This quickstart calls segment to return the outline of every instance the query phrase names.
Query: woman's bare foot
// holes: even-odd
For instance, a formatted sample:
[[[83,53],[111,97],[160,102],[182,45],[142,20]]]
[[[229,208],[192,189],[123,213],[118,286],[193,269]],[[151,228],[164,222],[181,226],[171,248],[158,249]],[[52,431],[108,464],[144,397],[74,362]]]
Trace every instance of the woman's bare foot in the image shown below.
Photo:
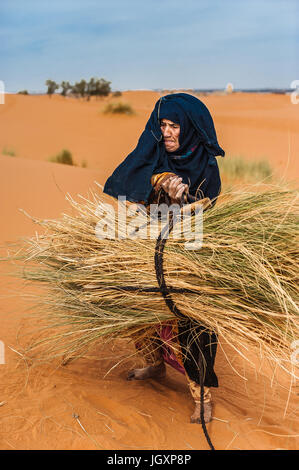
[[[134,369],[128,372],[127,379],[128,380],[142,380],[150,378],[161,378],[165,377],[166,373],[166,367],[163,361],[162,363],[156,366],[148,366],[144,368]]]
[[[212,420],[212,402],[210,401],[205,403],[204,404],[204,420],[206,424]],[[190,423],[201,423],[200,408],[200,403],[196,403],[194,412],[191,417],[190,421],[192,422]]]

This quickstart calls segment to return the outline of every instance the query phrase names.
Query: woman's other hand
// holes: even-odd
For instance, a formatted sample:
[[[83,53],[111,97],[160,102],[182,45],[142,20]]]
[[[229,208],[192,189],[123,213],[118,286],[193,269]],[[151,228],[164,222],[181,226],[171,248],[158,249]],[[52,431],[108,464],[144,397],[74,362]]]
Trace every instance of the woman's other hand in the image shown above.
[[[184,192],[187,192],[188,188],[187,184],[182,183],[182,178],[178,176],[173,176],[163,183],[162,186],[165,192],[168,193],[172,203],[180,203],[182,196]]]

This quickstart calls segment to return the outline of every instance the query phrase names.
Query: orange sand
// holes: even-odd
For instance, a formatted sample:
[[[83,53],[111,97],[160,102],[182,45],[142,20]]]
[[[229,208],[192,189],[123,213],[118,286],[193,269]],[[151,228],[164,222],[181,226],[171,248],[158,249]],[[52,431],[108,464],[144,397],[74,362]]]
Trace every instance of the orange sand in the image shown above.
[[[3,275],[1,279],[1,322],[0,339],[5,345],[5,364],[0,364],[0,449],[124,449],[128,450],[151,449],[208,449],[201,427],[188,421],[194,406],[183,376],[169,368],[167,377],[161,381],[129,382],[125,380],[127,369],[134,365],[135,359],[120,361],[133,351],[133,346],[122,340],[113,345],[93,349],[87,357],[57,369],[46,367],[32,369],[25,363],[18,364],[18,333],[22,329],[28,306],[24,296],[16,297],[12,292],[27,293],[23,283]],[[1,181],[1,244],[15,241],[20,237],[43,232],[17,209],[22,208],[31,215],[43,218],[58,218],[62,212],[70,210],[64,195],[69,192],[75,199],[77,194],[87,195],[89,187],[95,189],[94,180],[102,184],[115,167],[134,146],[159,95],[153,92],[127,92],[120,99],[130,103],[136,111],[136,116],[106,116],[100,112],[110,98],[88,102],[54,96],[50,99],[46,96],[6,96],[6,104],[0,106],[0,154],[4,148],[15,151],[16,157],[0,155]],[[219,349],[215,366],[221,387],[213,390],[215,407],[213,421],[207,425],[215,449],[297,449],[299,432],[294,395],[288,395],[289,381],[280,376],[281,386],[271,384],[272,370],[264,364],[258,373],[226,346],[223,350]],[[289,96],[273,95],[234,94],[230,96],[201,96],[213,115],[220,144],[228,154],[253,158],[268,157],[279,176],[284,174],[288,180],[297,178],[299,173],[298,153],[299,147],[299,106],[292,105]],[[88,168],[72,167],[47,162],[48,157],[59,152],[64,148],[70,149],[78,166],[86,160]],[[232,370],[227,357],[237,371]],[[119,361],[119,365],[106,374]]]

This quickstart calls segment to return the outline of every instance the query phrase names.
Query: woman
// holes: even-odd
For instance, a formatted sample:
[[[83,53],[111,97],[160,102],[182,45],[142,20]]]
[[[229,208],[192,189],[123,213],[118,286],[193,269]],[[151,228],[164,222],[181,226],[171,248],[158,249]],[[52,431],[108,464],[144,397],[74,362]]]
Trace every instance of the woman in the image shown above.
[[[169,205],[176,203],[182,205],[191,203],[198,199],[209,198],[213,206],[220,192],[221,186],[218,165],[215,157],[219,155],[224,156],[224,152],[218,144],[212,117],[204,104],[194,96],[182,93],[166,95],[158,100],[135,149],[119,166],[108,179],[104,188],[104,192],[114,197],[125,196],[129,201],[141,203],[148,207],[152,203],[165,203]],[[218,380],[213,368],[216,354],[217,339],[215,334],[206,331],[199,325],[191,328],[197,339],[190,342],[190,322],[175,320],[166,325],[148,330],[142,341],[136,344],[137,349],[142,350],[147,366],[141,369],[135,369],[128,374],[128,379],[145,379],[151,377],[163,377],[166,371],[165,362],[185,374],[195,403],[195,409],[190,422],[200,422],[200,374],[204,373],[204,421],[209,422],[212,416],[212,404],[210,387],[218,387]]]

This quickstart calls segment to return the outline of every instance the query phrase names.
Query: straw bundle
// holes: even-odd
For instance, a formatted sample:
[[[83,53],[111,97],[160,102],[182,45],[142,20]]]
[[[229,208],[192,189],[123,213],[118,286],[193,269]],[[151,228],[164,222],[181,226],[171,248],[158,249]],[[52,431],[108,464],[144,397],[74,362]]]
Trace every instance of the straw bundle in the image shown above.
[[[164,257],[164,268],[167,287],[174,289],[185,288],[187,292],[171,294],[182,313],[217,333],[237,351],[251,348],[285,368],[289,368],[292,342],[299,338],[298,325],[298,199],[294,191],[274,188],[259,192],[231,193],[218,202],[216,207],[203,213],[203,243],[201,249],[187,250],[184,239],[169,238],[166,242]],[[73,209],[72,214],[63,214],[60,220],[32,220],[46,228],[43,235],[28,239],[14,257],[22,261],[22,277],[30,281],[35,281],[44,287],[43,294],[38,295],[38,320],[46,329],[44,338],[33,346],[33,350],[40,347],[47,351],[48,356],[78,356],[96,341],[143,334],[144,328],[174,318],[159,292],[149,291],[157,286],[154,262],[156,240],[124,236],[128,231],[128,223],[121,220],[116,212],[107,216],[107,207],[99,195],[91,193],[92,197],[76,202],[68,195],[68,199]],[[96,227],[103,221],[117,224],[118,237],[102,239],[96,235]],[[196,219],[191,216],[191,230]],[[135,290],[125,290],[132,285]]]

